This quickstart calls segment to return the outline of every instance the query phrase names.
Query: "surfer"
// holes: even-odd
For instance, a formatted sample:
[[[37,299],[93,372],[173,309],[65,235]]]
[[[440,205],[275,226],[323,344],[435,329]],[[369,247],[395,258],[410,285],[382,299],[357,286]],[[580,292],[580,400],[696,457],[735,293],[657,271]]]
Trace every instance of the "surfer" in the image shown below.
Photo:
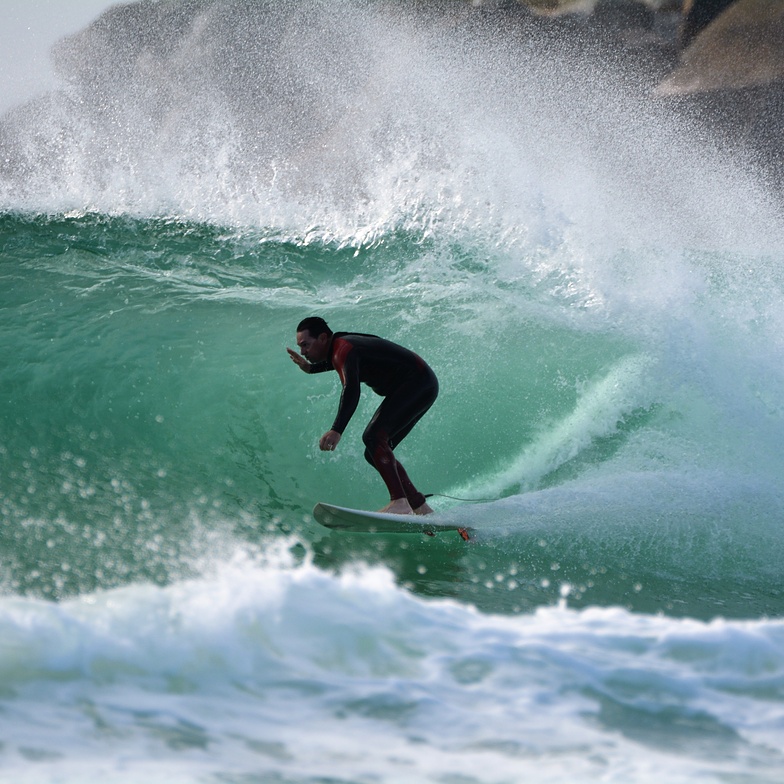
[[[406,348],[377,336],[359,333],[333,332],[321,317],[309,317],[300,322],[295,333],[300,354],[288,347],[287,352],[295,363],[306,373],[317,373],[333,370],[338,371],[343,387],[338,411],[332,426],[320,439],[319,446],[322,451],[334,451],[359,402],[361,383],[365,383],[384,399],[372,417],[362,436],[365,447],[364,457],[380,474],[390,493],[390,503],[380,511],[396,514],[427,514],[432,513],[424,495],[416,489],[393,451],[432,405],[438,395],[438,382],[434,373],[421,357]]]

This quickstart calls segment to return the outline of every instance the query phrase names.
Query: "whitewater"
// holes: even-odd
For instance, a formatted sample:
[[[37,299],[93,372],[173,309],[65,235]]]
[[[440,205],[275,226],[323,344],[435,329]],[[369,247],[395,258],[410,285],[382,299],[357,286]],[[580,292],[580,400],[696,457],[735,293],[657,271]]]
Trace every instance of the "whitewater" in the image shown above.
[[[51,51],[60,85],[8,109],[0,119],[0,782],[153,782],[505,784],[509,782],[775,782],[784,768],[784,492],[784,336],[781,202],[751,153],[727,149],[704,124],[651,96],[652,75],[588,41],[499,15],[424,9],[419,4],[309,0],[289,9],[275,2],[144,1],[111,8]],[[304,376],[286,356],[299,319],[322,315],[335,330],[379,333],[420,353],[436,371],[442,391],[434,407],[400,447],[401,460],[435,506],[474,529],[474,538],[334,534],[312,520],[317,500],[373,509],[386,503],[379,478],[362,459],[361,432],[377,403],[368,389],[336,452],[320,453],[317,439],[331,424],[341,391],[335,374]]]

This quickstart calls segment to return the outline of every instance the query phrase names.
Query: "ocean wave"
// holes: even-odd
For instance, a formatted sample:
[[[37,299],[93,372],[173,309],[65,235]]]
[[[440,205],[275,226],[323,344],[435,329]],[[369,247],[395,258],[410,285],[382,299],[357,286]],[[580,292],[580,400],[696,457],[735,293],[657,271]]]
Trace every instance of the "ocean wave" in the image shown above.
[[[711,781],[754,761],[760,782],[781,764],[780,730],[784,692],[784,625],[774,620],[702,622],[636,614],[618,608],[569,610],[566,601],[520,617],[489,616],[455,601],[418,598],[396,586],[389,570],[357,566],[336,574],[271,554],[261,563],[240,554],[215,568],[213,575],[168,586],[134,585],[59,603],[7,597],[0,600],[0,689],[5,693],[3,767],[14,772],[37,749],[40,776],[56,764],[70,782],[102,765],[111,781],[131,777],[149,754],[187,780],[196,780],[197,771],[236,775],[253,770],[298,781],[319,772],[358,782],[371,773],[389,782],[407,771],[422,782],[458,766],[471,780],[484,781],[488,763],[497,775],[534,775],[537,781],[555,781],[567,772],[581,780],[649,780],[651,765],[681,780]],[[127,763],[107,766],[103,755],[117,753],[126,747]],[[35,740],[23,729],[40,714]]]

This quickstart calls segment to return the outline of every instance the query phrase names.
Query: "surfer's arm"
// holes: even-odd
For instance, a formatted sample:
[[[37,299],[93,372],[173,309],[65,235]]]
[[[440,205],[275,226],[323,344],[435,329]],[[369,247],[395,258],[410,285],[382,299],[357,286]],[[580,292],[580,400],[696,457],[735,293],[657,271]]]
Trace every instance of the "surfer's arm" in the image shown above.
[[[331,369],[330,365],[326,361],[317,363],[311,363],[302,356],[293,350],[287,347],[287,351],[293,362],[304,372],[309,374],[316,373],[325,372]]]
[[[338,434],[342,434],[358,406],[360,395],[359,359],[356,351],[350,350],[339,357],[339,362],[336,366],[343,385],[338,411],[331,429]]]

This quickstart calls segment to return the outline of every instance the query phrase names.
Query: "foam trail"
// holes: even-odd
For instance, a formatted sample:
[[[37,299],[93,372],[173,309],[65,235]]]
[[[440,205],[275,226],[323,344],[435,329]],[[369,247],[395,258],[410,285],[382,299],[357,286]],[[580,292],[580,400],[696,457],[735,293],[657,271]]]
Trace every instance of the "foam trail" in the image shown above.
[[[581,394],[574,410],[560,421],[545,430],[517,456],[484,477],[479,477],[471,483],[448,491],[455,496],[499,497],[512,493],[518,493],[537,488],[548,475],[575,458],[598,438],[614,434],[624,417],[645,404],[640,394],[644,376],[651,366],[649,358],[642,356],[631,356],[621,360],[602,378],[587,387]]]

